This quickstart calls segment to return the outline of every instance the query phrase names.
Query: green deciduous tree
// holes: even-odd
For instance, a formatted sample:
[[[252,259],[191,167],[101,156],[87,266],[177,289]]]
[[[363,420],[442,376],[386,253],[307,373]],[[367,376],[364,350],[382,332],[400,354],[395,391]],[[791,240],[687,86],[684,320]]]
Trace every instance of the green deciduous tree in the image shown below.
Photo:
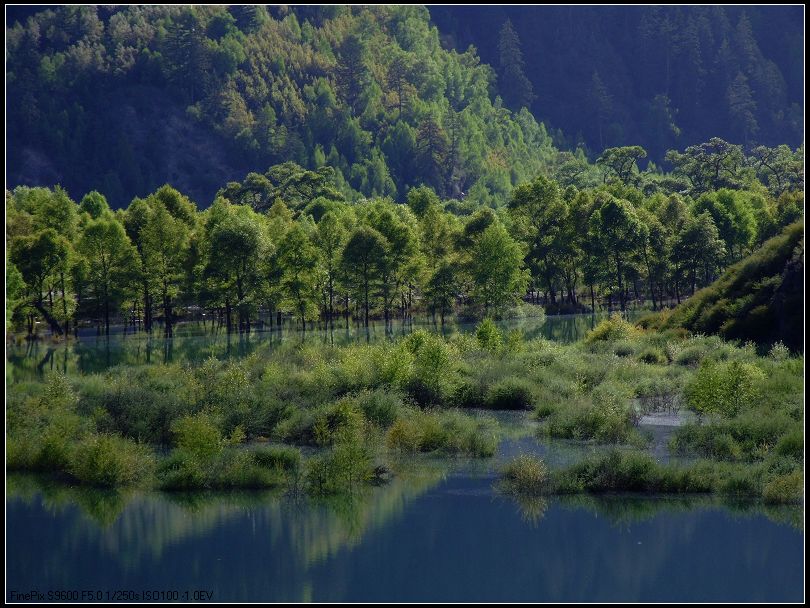
[[[505,307],[517,301],[526,290],[529,274],[523,267],[525,251],[521,244],[510,237],[504,226],[499,222],[494,222],[476,239],[472,248],[469,270],[473,286],[472,291],[474,299],[484,307],[485,314],[489,314],[492,309]]]
[[[365,327],[369,325],[369,311],[374,292],[379,283],[380,261],[386,254],[386,240],[378,231],[366,226],[360,226],[351,233],[344,248],[342,258],[343,269],[349,283],[361,300],[363,306]]]
[[[77,250],[87,259],[88,277],[96,304],[97,316],[103,319],[105,333],[109,334],[111,310],[124,300],[129,289],[135,268],[135,259],[136,253],[122,225],[115,218],[102,216],[98,219],[91,220],[86,224],[77,244]]]

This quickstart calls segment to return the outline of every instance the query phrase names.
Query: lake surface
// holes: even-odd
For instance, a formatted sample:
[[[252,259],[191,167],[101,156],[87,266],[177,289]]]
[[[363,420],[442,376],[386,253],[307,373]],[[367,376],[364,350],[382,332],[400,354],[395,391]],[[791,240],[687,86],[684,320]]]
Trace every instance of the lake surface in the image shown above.
[[[332,330],[316,329],[303,332],[288,324],[270,331],[255,331],[248,334],[228,334],[222,330],[212,333],[210,324],[205,331],[200,323],[178,324],[175,337],[166,340],[157,329],[152,335],[115,333],[107,337],[85,334],[67,343],[52,343],[46,340],[26,341],[6,345],[6,355],[10,370],[6,370],[9,382],[40,379],[48,371],[59,370],[68,374],[101,372],[115,365],[155,364],[171,362],[200,362],[212,356],[219,358],[243,357],[252,353],[275,348],[282,344],[299,342],[337,344],[395,339],[420,329],[451,335],[458,332],[474,332],[477,323],[449,323],[443,327],[425,319],[407,323],[393,321],[387,329],[383,322],[372,323],[368,329],[350,324],[348,329],[338,325]],[[504,330],[518,330],[528,339],[540,337],[567,343],[579,340],[601,320],[607,317],[606,312],[595,315],[567,315],[505,320],[497,323]],[[644,314],[639,312],[627,312],[630,319]]]
[[[391,484],[348,498],[317,502],[269,493],[188,494],[137,493],[129,495],[59,486],[32,476],[11,476],[7,496],[7,601],[13,591],[127,591],[146,599],[145,592],[193,597],[195,590],[216,601],[801,601],[803,597],[803,536],[800,509],[767,509],[753,505],[725,506],[707,499],[666,498],[586,497],[519,502],[493,492],[493,475],[429,461],[419,471],[399,474]]]

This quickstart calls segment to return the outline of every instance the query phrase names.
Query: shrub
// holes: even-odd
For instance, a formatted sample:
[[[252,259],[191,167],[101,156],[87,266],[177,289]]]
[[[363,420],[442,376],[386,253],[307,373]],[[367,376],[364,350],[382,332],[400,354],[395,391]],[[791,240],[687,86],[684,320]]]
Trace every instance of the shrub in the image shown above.
[[[355,403],[347,397],[320,411],[314,418],[313,434],[316,444],[321,446],[332,445],[339,437],[341,433],[361,436],[364,430],[365,422],[363,414]]]
[[[780,455],[790,457],[800,461],[804,458],[804,433],[800,427],[789,432],[780,438],[775,447],[775,452]]]
[[[592,330],[586,334],[585,343],[591,343],[605,341],[611,342],[619,340],[626,340],[631,339],[637,336],[639,332],[637,328],[627,321],[618,313],[614,313],[610,318],[602,321]]]
[[[68,469],[72,476],[84,483],[97,486],[112,487],[135,484],[146,479],[152,474],[154,466],[154,457],[148,447],[137,444],[130,440],[116,436],[103,434],[86,437],[78,444],[73,452]]]
[[[486,318],[480,322],[476,329],[476,337],[481,348],[494,354],[499,352],[503,347],[503,340],[501,332],[491,318]]]
[[[716,435],[712,436],[712,440],[708,446],[708,455],[719,460],[736,460],[740,458],[742,454],[741,446],[731,435],[724,433]]]
[[[256,463],[255,456],[250,450],[236,449],[228,449],[218,457],[208,479],[205,483],[205,487],[212,488],[231,488],[254,489],[273,487],[285,482],[285,474],[278,468],[269,468]]]
[[[600,385],[590,399],[578,399],[562,402],[547,418],[544,427],[549,436],[570,439],[592,439],[607,443],[621,443],[629,440],[633,437],[634,419],[628,400],[629,393],[627,387],[610,383]]]
[[[616,342],[613,349],[614,354],[619,357],[630,357],[634,355],[636,350],[636,345],[630,341],[622,340]]]
[[[278,423],[273,432],[273,436],[282,442],[300,445],[317,445],[314,432],[316,411],[300,409],[294,409],[289,417]]]
[[[579,485],[586,490],[594,492],[613,491],[644,491],[654,484],[657,471],[657,465],[651,456],[635,452],[628,452],[613,450],[607,454],[590,458],[572,467],[561,476],[574,476],[579,482],[563,481],[563,487],[568,488]]]
[[[405,412],[404,416],[397,420],[387,433],[386,442],[389,448],[409,453],[438,451],[447,454],[462,454],[479,457],[493,455],[497,446],[497,439],[494,420],[484,418],[474,418],[456,411],[436,412],[425,412],[411,409]]]
[[[487,407],[494,409],[530,409],[532,405],[534,389],[532,383],[524,378],[509,377],[503,379],[491,386],[487,392],[485,403]]]
[[[685,366],[696,367],[706,355],[707,352],[704,346],[700,345],[682,347],[676,354],[674,362],[679,365]]]
[[[763,497],[766,503],[801,503],[804,492],[804,484],[803,473],[800,469],[788,474],[777,476],[768,483],[763,490]]]
[[[388,428],[393,424],[399,413],[402,403],[402,397],[399,393],[381,389],[377,389],[373,391],[366,391],[357,395],[356,402],[366,419],[382,428]]]
[[[172,426],[172,431],[175,437],[176,446],[183,451],[200,460],[206,460],[221,454],[223,447],[223,440],[219,429],[210,416],[206,414],[199,414],[192,416],[185,416],[175,421]]]
[[[501,474],[505,489],[510,492],[526,495],[536,495],[542,493],[546,488],[549,478],[548,470],[542,459],[531,455],[521,454],[503,467]]]
[[[790,356],[790,352],[789,348],[780,341],[772,345],[768,354],[773,360],[780,361],[787,360]]]
[[[359,484],[369,481],[373,477],[372,458],[370,452],[359,435],[351,432],[348,428],[342,428],[337,433],[331,448],[327,453],[315,456],[306,461],[304,468],[304,478],[309,492],[315,494],[332,494],[350,490]]]
[[[639,354],[638,359],[640,362],[653,365],[664,365],[668,363],[668,358],[664,352],[657,348],[651,348],[646,349]]]
[[[453,371],[450,347],[440,338],[426,333],[413,341],[412,348],[416,348],[414,357],[413,374],[407,385],[407,392],[419,403],[425,405],[442,404],[449,393]],[[419,334],[419,332],[414,332],[409,338]]]
[[[754,406],[760,398],[760,387],[765,378],[764,373],[754,365],[737,361],[718,363],[708,360],[702,363],[695,377],[686,389],[686,395],[689,405],[698,412],[711,413],[719,413],[731,417],[740,411]]]
[[[487,390],[485,384],[480,380],[476,378],[462,378],[456,385],[452,393],[451,402],[453,406],[461,408],[481,408],[486,407],[486,396]]]

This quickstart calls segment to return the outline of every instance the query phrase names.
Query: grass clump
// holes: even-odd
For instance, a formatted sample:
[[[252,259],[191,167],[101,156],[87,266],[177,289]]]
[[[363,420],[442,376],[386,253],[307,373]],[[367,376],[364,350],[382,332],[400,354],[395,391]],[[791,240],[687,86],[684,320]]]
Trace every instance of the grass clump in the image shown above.
[[[399,418],[389,430],[386,437],[386,444],[391,449],[407,453],[434,452],[450,455],[464,455],[476,457],[484,457],[493,455],[497,446],[496,423],[492,419],[481,417],[472,417],[457,411],[422,411],[415,409],[410,409]]]
[[[300,469],[302,460],[300,450],[287,446],[264,446],[253,449],[251,453],[254,461],[257,466],[269,469],[274,469],[290,473],[295,473]]]
[[[501,474],[504,491],[521,495],[539,495],[546,491],[549,480],[549,472],[543,460],[533,455],[521,454],[503,467]]]
[[[487,408],[498,409],[520,410],[531,409],[534,401],[534,387],[532,382],[524,378],[512,377],[508,377],[501,380],[489,387],[484,402]]]

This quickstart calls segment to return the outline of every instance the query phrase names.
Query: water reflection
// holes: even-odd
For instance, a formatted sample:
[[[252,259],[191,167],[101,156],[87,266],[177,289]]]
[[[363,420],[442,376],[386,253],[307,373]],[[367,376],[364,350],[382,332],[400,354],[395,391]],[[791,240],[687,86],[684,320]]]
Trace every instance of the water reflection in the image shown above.
[[[454,323],[443,326],[426,321],[392,322],[387,328],[384,323],[372,323],[368,329],[352,325],[346,328],[318,329],[303,332],[290,326],[248,334],[232,334],[193,323],[177,326],[174,338],[164,339],[157,330],[152,336],[119,333],[108,336],[83,336],[66,344],[46,341],[20,341],[14,344],[7,344],[6,354],[11,373],[7,376],[11,382],[39,379],[47,372],[59,370],[67,374],[84,374],[97,373],[119,364],[131,365],[176,362],[199,362],[211,356],[219,358],[241,358],[263,350],[270,350],[286,342],[303,342],[336,345],[367,341],[372,342],[400,337],[420,328],[450,336],[456,333],[474,331],[476,323]],[[540,337],[568,343],[582,338],[604,315],[566,315],[501,321],[499,325],[505,330],[518,329],[528,339]]]
[[[214,591],[214,600],[311,601],[465,601],[469,600],[602,601],[760,601],[801,600],[803,579],[803,533],[782,521],[801,519],[801,509],[768,511],[752,503],[729,505],[707,498],[572,497],[518,502],[491,492],[491,479],[448,474],[441,464],[427,463],[418,470],[400,472],[393,484],[358,495],[315,502],[273,493],[181,494],[141,493],[104,493],[61,486],[30,476],[10,476],[7,497],[8,588],[203,589]]]

